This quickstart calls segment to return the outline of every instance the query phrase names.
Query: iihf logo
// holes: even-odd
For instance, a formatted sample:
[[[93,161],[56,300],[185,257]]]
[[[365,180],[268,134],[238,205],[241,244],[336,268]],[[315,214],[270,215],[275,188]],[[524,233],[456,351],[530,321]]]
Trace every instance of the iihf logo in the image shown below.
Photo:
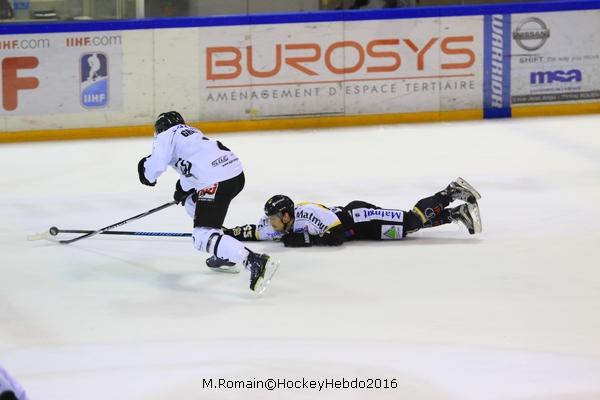
[[[80,67],[80,82],[81,102],[84,107],[92,108],[99,107],[105,107],[108,102],[108,60],[106,55],[102,53],[88,53],[81,56]]]

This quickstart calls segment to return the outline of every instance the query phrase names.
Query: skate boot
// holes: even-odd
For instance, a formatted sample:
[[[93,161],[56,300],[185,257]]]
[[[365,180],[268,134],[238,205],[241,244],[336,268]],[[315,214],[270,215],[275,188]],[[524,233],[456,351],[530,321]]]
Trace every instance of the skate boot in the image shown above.
[[[453,222],[460,222],[466,226],[470,234],[480,233],[482,229],[479,208],[477,202],[473,203],[464,203],[459,206],[452,209],[450,216]]]
[[[453,201],[456,200],[461,200],[470,203],[476,203],[477,200],[481,198],[481,196],[477,190],[466,181],[463,178],[459,177],[454,181],[447,186],[446,191]]]
[[[261,293],[265,290],[278,267],[278,264],[272,260],[270,256],[266,254],[260,254],[249,251],[249,253],[245,262],[246,269],[250,270],[250,289],[257,293]]]
[[[206,263],[207,267],[214,271],[228,273],[239,273],[239,269],[237,268],[236,264],[226,259],[222,259],[214,255],[206,259]]]

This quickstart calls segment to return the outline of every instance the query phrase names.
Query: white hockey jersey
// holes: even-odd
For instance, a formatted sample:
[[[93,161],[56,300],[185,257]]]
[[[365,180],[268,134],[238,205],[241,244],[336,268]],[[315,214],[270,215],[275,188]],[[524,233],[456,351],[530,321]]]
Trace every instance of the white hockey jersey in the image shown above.
[[[28,397],[25,391],[15,379],[9,375],[7,371],[0,365],[0,394],[7,391],[12,391],[15,395],[18,400],[27,400]]]
[[[218,141],[210,139],[197,129],[181,124],[162,132],[155,137],[152,153],[146,160],[144,165],[146,178],[151,182],[155,182],[160,175],[170,166],[180,174],[180,182],[183,189],[187,191],[192,188],[199,190],[215,183],[224,181],[240,174],[243,170],[241,162],[235,154]]]
[[[341,224],[341,222],[335,213],[328,208],[320,204],[305,202],[307,203],[300,203],[295,206],[295,217],[292,229],[294,233],[307,233],[312,236],[319,236],[333,228]],[[260,220],[256,227],[255,236],[255,240],[279,240],[285,233],[276,231],[271,227],[267,216],[263,216]]]

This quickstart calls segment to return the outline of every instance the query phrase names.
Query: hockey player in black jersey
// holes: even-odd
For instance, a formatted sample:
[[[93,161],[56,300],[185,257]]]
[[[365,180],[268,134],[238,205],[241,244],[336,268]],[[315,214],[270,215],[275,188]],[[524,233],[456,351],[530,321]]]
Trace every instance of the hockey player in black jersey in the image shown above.
[[[256,240],[277,240],[283,242],[286,247],[306,247],[314,245],[324,245],[337,246],[347,241],[358,240],[395,240],[400,239],[423,228],[435,227],[452,222],[463,223],[471,234],[482,232],[478,201],[482,197],[469,183],[459,177],[444,189],[429,197],[419,200],[412,210],[385,209],[363,201],[355,200],[342,207],[327,207],[314,203],[304,203],[294,204],[290,198],[284,195],[274,195],[265,204],[265,214],[257,225],[246,225],[224,230],[224,233],[243,241]],[[218,268],[227,265],[227,260],[212,257],[207,260],[207,265],[212,268]],[[453,208],[448,207],[454,200],[463,200],[463,204]]]

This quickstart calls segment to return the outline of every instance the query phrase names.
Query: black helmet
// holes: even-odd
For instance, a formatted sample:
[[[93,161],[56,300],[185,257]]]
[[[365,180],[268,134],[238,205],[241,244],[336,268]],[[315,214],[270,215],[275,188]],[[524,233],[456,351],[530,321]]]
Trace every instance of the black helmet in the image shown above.
[[[266,216],[278,215],[283,216],[283,213],[288,213],[293,219],[294,215],[294,204],[292,200],[288,197],[284,195],[279,194],[273,196],[269,199],[267,201],[264,208],[265,214]]]
[[[186,124],[183,118],[178,112],[174,111],[168,111],[170,112],[161,113],[157,118],[155,124],[155,133],[158,134],[174,126],[181,124]]]

